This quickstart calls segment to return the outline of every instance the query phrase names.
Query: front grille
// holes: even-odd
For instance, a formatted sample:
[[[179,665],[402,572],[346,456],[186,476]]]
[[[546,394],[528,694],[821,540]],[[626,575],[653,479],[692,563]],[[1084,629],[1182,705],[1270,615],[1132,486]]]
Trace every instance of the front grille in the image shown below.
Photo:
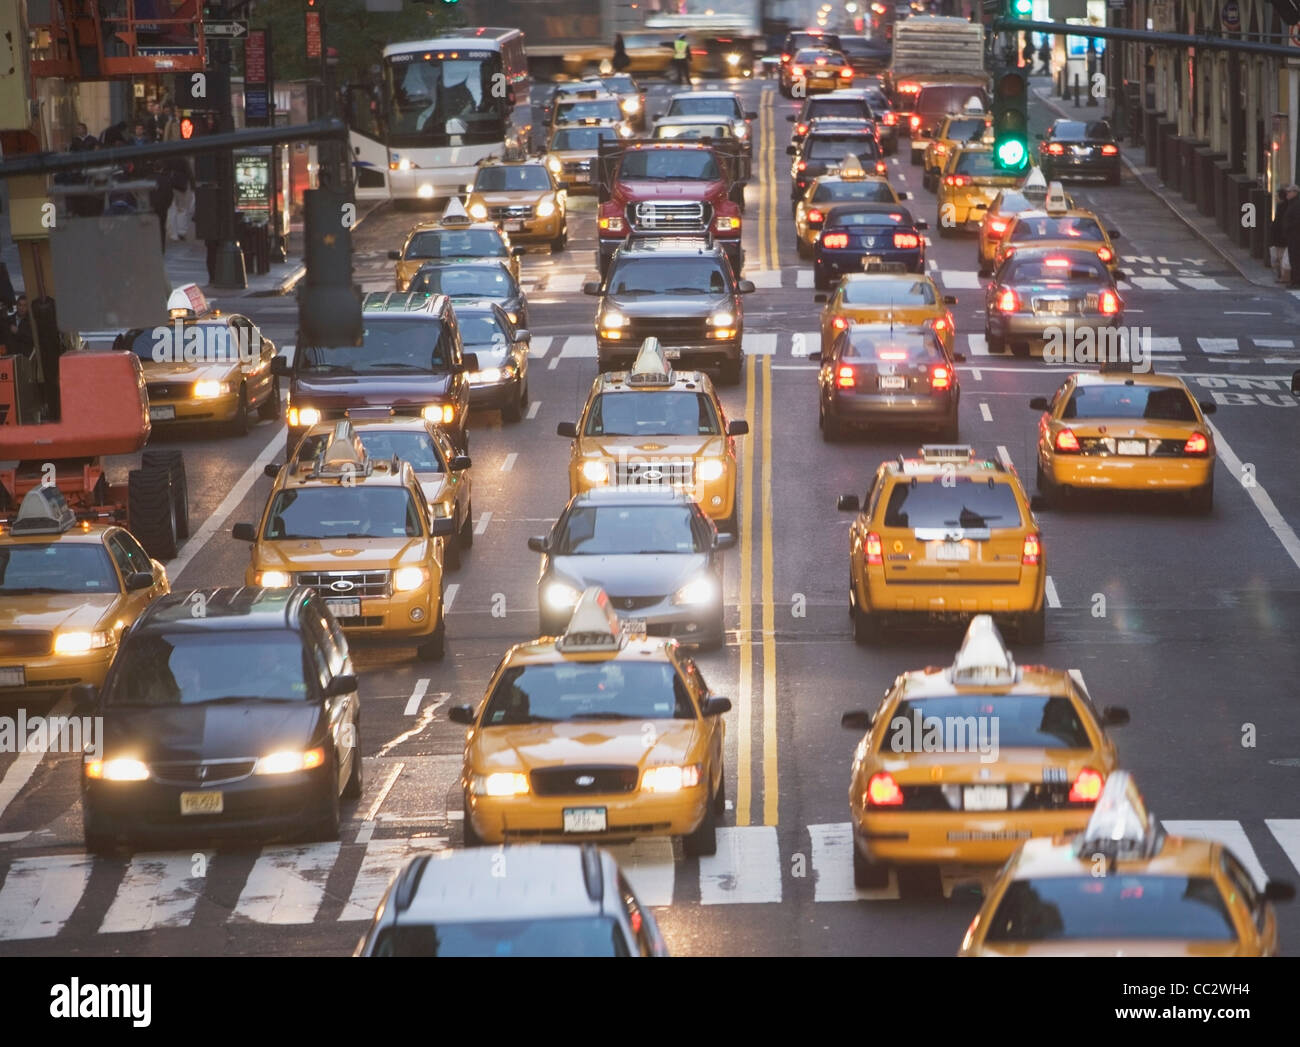
[[[709,329],[706,317],[690,318],[630,317],[628,323],[626,340],[638,345],[647,337],[656,337],[666,349],[684,343],[703,342],[707,340]]]
[[[638,610],[653,606],[661,602],[665,598],[661,596],[629,597],[617,597],[610,595],[610,601],[615,611],[629,611]]]
[[[580,766],[542,769],[531,771],[530,782],[534,794],[540,796],[579,796],[630,792],[635,790],[638,784],[638,769],[634,766]]]
[[[150,399],[163,399],[188,398],[192,388],[192,383],[148,383],[147,388],[147,393]]]
[[[205,761],[167,761],[151,764],[150,769],[156,781],[162,784],[184,787],[210,786],[238,781],[251,775],[256,761],[252,757]]]
[[[0,631],[0,657],[41,657],[49,654],[52,650],[53,632],[32,630]]]
[[[488,209],[489,217],[494,220],[520,220],[532,217],[533,211],[532,205],[521,205],[496,206]]]
[[[386,597],[390,595],[390,572],[386,570],[368,571],[301,572],[296,575],[297,584],[313,587],[324,598]],[[337,583],[344,583],[348,588],[339,588]]]
[[[705,230],[712,219],[712,208],[701,201],[688,202],[645,202],[629,205],[627,217],[632,228],[639,231],[672,232]]]
[[[364,616],[360,617],[353,617],[335,618],[339,625],[344,628],[362,628],[379,627],[384,624],[384,620],[382,616]]]
[[[616,483],[621,486],[664,485],[689,488],[694,486],[694,462],[689,460],[680,462],[661,462],[619,461],[616,471]]]
[[[571,161],[563,163],[563,170],[567,173],[590,172],[592,168],[592,161],[587,160],[581,161]]]

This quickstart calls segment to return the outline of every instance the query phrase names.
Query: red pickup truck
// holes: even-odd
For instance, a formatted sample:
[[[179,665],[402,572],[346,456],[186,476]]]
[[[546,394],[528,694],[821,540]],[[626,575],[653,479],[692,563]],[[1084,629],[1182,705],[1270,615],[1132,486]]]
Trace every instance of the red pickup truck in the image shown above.
[[[633,233],[671,236],[708,234],[724,249],[738,277],[743,263],[741,215],[750,163],[739,141],[725,140],[670,141],[653,139],[599,143],[599,196],[597,265],[603,279],[615,250]]]

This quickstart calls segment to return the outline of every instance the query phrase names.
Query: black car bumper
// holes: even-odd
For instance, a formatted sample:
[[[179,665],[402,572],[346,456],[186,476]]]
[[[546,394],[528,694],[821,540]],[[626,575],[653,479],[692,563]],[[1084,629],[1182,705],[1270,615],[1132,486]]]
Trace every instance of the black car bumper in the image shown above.
[[[841,424],[856,425],[891,423],[901,426],[916,425],[945,425],[956,418],[957,400],[950,392],[928,395],[875,393],[871,394],[834,395],[828,407],[828,414]]]
[[[470,396],[470,405],[472,409],[500,409],[517,402],[521,392],[521,378],[517,375],[512,380],[479,385],[471,385]]]
[[[1103,176],[1112,177],[1121,170],[1121,162],[1119,156],[1100,158],[1053,157],[1045,157],[1042,163],[1048,173],[1054,177],[1060,175],[1085,177],[1094,176]]]
[[[721,367],[725,364],[738,362],[742,357],[742,338],[734,340],[680,345],[664,342],[663,346],[668,355],[669,363],[676,369],[705,369]],[[597,338],[597,354],[600,366],[605,370],[621,370],[630,368],[641,346],[641,341],[606,340]]]

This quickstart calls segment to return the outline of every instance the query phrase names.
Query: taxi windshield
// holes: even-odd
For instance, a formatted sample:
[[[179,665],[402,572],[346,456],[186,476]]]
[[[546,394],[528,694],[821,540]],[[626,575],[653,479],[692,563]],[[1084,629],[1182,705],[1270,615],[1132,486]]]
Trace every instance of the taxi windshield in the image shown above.
[[[664,391],[657,393],[604,393],[596,398],[588,415],[584,433],[588,436],[646,436],[669,435],[691,436],[716,435],[720,433],[719,419],[708,395],[695,392]]]
[[[946,529],[954,528],[975,529],[1020,527],[1022,522],[1020,509],[1010,484],[958,475],[912,484],[903,479],[892,487],[885,514],[884,526],[889,528],[912,529]]]
[[[307,679],[303,641],[295,631],[238,629],[191,633],[178,631],[170,634],[147,632],[128,638],[119,654],[105,701],[108,706],[139,706],[160,707],[250,700],[302,701],[311,697]]]
[[[454,297],[478,297],[498,299],[509,298],[517,293],[517,287],[510,273],[503,268],[488,265],[472,266],[439,265],[423,268],[417,272],[410,285],[410,291],[414,293],[439,293]]]
[[[812,197],[812,203],[861,201],[876,202],[894,202],[895,198],[893,191],[886,181],[863,180],[861,181],[843,181],[819,183]]]
[[[616,957],[629,955],[627,946],[615,920],[608,916],[579,916],[522,920],[487,920],[479,922],[444,922],[436,925],[403,923],[383,929],[376,941],[373,955],[399,957],[457,957],[476,958],[506,956],[525,957]]]
[[[377,318],[366,318],[362,346],[304,347],[301,352],[300,368],[305,371],[351,374],[374,374],[404,371],[423,372],[440,372],[448,370],[448,362],[443,353],[442,322],[433,318],[422,318],[418,323],[409,320],[387,321]]]
[[[1054,240],[1068,240],[1073,239],[1095,241],[1101,241],[1103,237],[1101,228],[1094,219],[1082,216],[1050,217],[1027,217],[1021,216],[1016,222],[1011,235],[1011,241]]]
[[[619,171],[619,178],[623,180],[686,180],[715,181],[721,177],[717,163],[711,152],[703,149],[641,149],[630,151],[623,157]]]
[[[0,593],[9,596],[43,593],[115,593],[120,591],[118,579],[107,550],[99,543],[70,542],[30,543],[0,544]]]
[[[495,230],[479,229],[456,229],[452,230],[432,230],[415,234],[408,245],[404,256],[406,260],[418,260],[463,257],[505,257],[507,253],[500,233]]]
[[[973,151],[965,150],[959,154],[954,171],[959,174],[963,174],[973,177],[1001,177],[1004,173],[997,168],[993,153],[989,151]]]
[[[477,192],[542,191],[551,189],[551,183],[545,168],[538,165],[505,165],[503,166],[488,166],[480,169],[475,180],[473,190]]]
[[[854,155],[861,161],[874,160],[879,156],[875,138],[868,135],[810,135],[802,156],[804,160],[824,162],[830,161],[839,162],[847,155]]]
[[[1197,421],[1194,405],[1185,390],[1175,387],[1159,387],[1132,385],[1105,385],[1076,388],[1062,414],[1063,419],[1109,419],[1114,418],[1190,422]]]
[[[377,460],[391,460],[395,455],[400,459],[409,463],[416,473],[440,473],[444,471],[443,463],[437,452],[432,437],[425,430],[380,430],[361,428],[357,431],[367,455]],[[304,438],[294,458],[299,462],[312,462],[328,443],[332,433],[326,432]]]
[[[736,101],[733,97],[719,94],[715,96],[691,97],[681,97],[673,99],[667,112],[667,116],[689,116],[712,115],[740,118]]]
[[[691,554],[704,551],[692,526],[692,514],[688,507],[681,505],[645,505],[607,506],[584,505],[576,507],[567,515],[553,555],[572,555]]]
[[[1219,888],[1210,878],[1167,875],[1128,875],[1113,873],[1102,876],[1087,875],[1019,880],[1010,884],[987,928],[986,942],[1021,942],[1084,939],[1134,940],[1235,941],[1237,936]]]
[[[601,141],[610,141],[616,138],[615,128],[604,126],[602,127],[581,127],[563,128],[556,131],[551,144],[551,149],[557,151],[597,150]]]
[[[846,305],[869,305],[909,307],[937,304],[933,285],[928,280],[905,279],[845,280],[841,302]]]
[[[728,281],[719,263],[713,258],[644,258],[631,258],[621,261],[610,278],[606,293],[613,296],[645,294],[721,295],[728,291]]]
[[[169,325],[162,325],[137,332],[123,340],[126,344],[119,347],[128,349],[145,362],[174,363],[232,363],[252,361],[260,354],[261,345],[250,327],[242,325],[235,327],[223,321],[173,322]]]
[[[278,492],[268,516],[263,538],[270,540],[312,540],[338,538],[419,538],[423,533],[420,514],[410,493],[403,487],[339,486],[295,488]]]
[[[601,99],[577,100],[557,104],[555,122],[559,124],[575,123],[587,120],[617,121],[621,119],[621,108],[618,99]]]
[[[695,711],[688,691],[672,664],[665,661],[639,662],[612,659],[599,662],[570,661],[520,665],[506,669],[489,699],[480,724],[484,728],[534,723],[591,719],[695,719]]]
[[[900,701],[880,744],[880,752],[986,752],[1000,748],[1092,750],[1092,743],[1071,699],[1063,696],[1003,695],[980,694],[916,699]]]

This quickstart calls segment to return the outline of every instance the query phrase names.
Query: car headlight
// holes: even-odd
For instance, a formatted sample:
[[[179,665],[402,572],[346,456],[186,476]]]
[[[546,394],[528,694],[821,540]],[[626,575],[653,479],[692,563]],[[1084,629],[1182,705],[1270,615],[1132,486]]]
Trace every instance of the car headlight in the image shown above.
[[[148,768],[142,761],[131,758],[117,758],[104,761],[98,760],[87,761],[84,766],[86,777],[106,781],[143,781],[151,777]]]
[[[731,312],[723,310],[716,312],[710,316],[708,323],[714,326],[730,327],[734,322],[735,318]]]
[[[527,794],[529,790],[527,776],[519,772],[495,772],[485,775],[473,775],[471,781],[471,790],[475,795],[500,797]]]
[[[112,641],[112,637],[109,632],[97,631],[93,632],[85,631],[59,633],[55,638],[54,653],[58,655],[70,655],[81,654],[108,647]]]
[[[278,588],[289,587],[292,583],[290,575],[286,572],[278,570],[268,570],[260,572],[256,575],[257,582],[260,586],[268,588]]]
[[[616,310],[607,310],[602,316],[600,326],[611,329],[624,328],[628,322],[626,316]]]
[[[745,138],[748,131],[747,125],[742,121],[737,121],[733,123],[733,129],[734,133],[737,138]]]
[[[519,314],[515,311],[507,311],[508,317],[512,324],[518,324],[519,320]]]
[[[558,157],[552,156],[547,159],[547,166],[550,171],[557,174],[562,171],[562,164]]]
[[[678,590],[672,597],[673,605],[702,606],[714,601],[719,595],[718,584],[714,578],[707,576],[695,579]]]
[[[393,587],[396,592],[410,592],[419,588],[428,580],[428,572],[424,567],[414,566],[408,566],[397,569],[393,574]]]
[[[449,502],[437,502],[431,504],[431,509],[435,518],[451,518],[453,511],[453,504]]]
[[[469,205],[467,209],[470,216],[477,220],[484,220],[487,216],[487,208],[482,202],[476,201]]]
[[[559,582],[550,582],[543,591],[543,601],[549,609],[560,611],[567,611],[572,609],[577,603],[581,595],[578,589],[565,583]]]
[[[408,171],[412,169],[413,165],[411,160],[405,158],[390,164],[390,168],[401,171]]]
[[[581,470],[584,477],[588,482],[595,484],[603,484],[609,482],[609,468],[606,462],[599,460],[588,460],[583,463]]]
[[[417,194],[418,198],[423,199],[434,199],[434,187],[428,183],[423,183],[418,187]]]
[[[725,471],[725,464],[721,459],[710,458],[700,460],[697,465],[697,476],[700,481],[711,482],[722,477]]]
[[[733,66],[739,65],[741,60],[741,54],[733,52],[727,54],[726,59],[728,65]]]
[[[315,425],[321,421],[321,413],[318,409],[307,407],[289,409],[289,425],[293,427],[309,427]]]
[[[703,769],[701,763],[682,766],[664,766],[647,768],[643,773],[641,787],[643,791],[649,791],[666,793],[677,792],[683,789],[698,786],[703,778]]]
[[[197,399],[210,399],[230,394],[231,390],[230,383],[211,380],[204,380],[195,383],[193,387],[193,397]]]
[[[536,213],[538,217],[544,218],[552,216],[556,211],[556,204],[554,198],[547,196],[542,199],[536,206]]]
[[[622,101],[622,108],[624,112],[630,115],[639,112],[640,108],[640,102],[639,98],[629,98]]]
[[[266,775],[283,774],[309,770],[323,765],[325,761],[325,751],[324,746],[305,751],[282,751],[270,754],[257,760],[253,769],[253,774]]]
[[[441,405],[435,404],[424,407],[421,413],[423,418],[427,421],[444,424],[451,424],[455,418],[455,405]]]
[[[628,138],[632,136],[634,132],[632,127],[625,123],[620,123],[618,126],[618,134],[622,137]]]

